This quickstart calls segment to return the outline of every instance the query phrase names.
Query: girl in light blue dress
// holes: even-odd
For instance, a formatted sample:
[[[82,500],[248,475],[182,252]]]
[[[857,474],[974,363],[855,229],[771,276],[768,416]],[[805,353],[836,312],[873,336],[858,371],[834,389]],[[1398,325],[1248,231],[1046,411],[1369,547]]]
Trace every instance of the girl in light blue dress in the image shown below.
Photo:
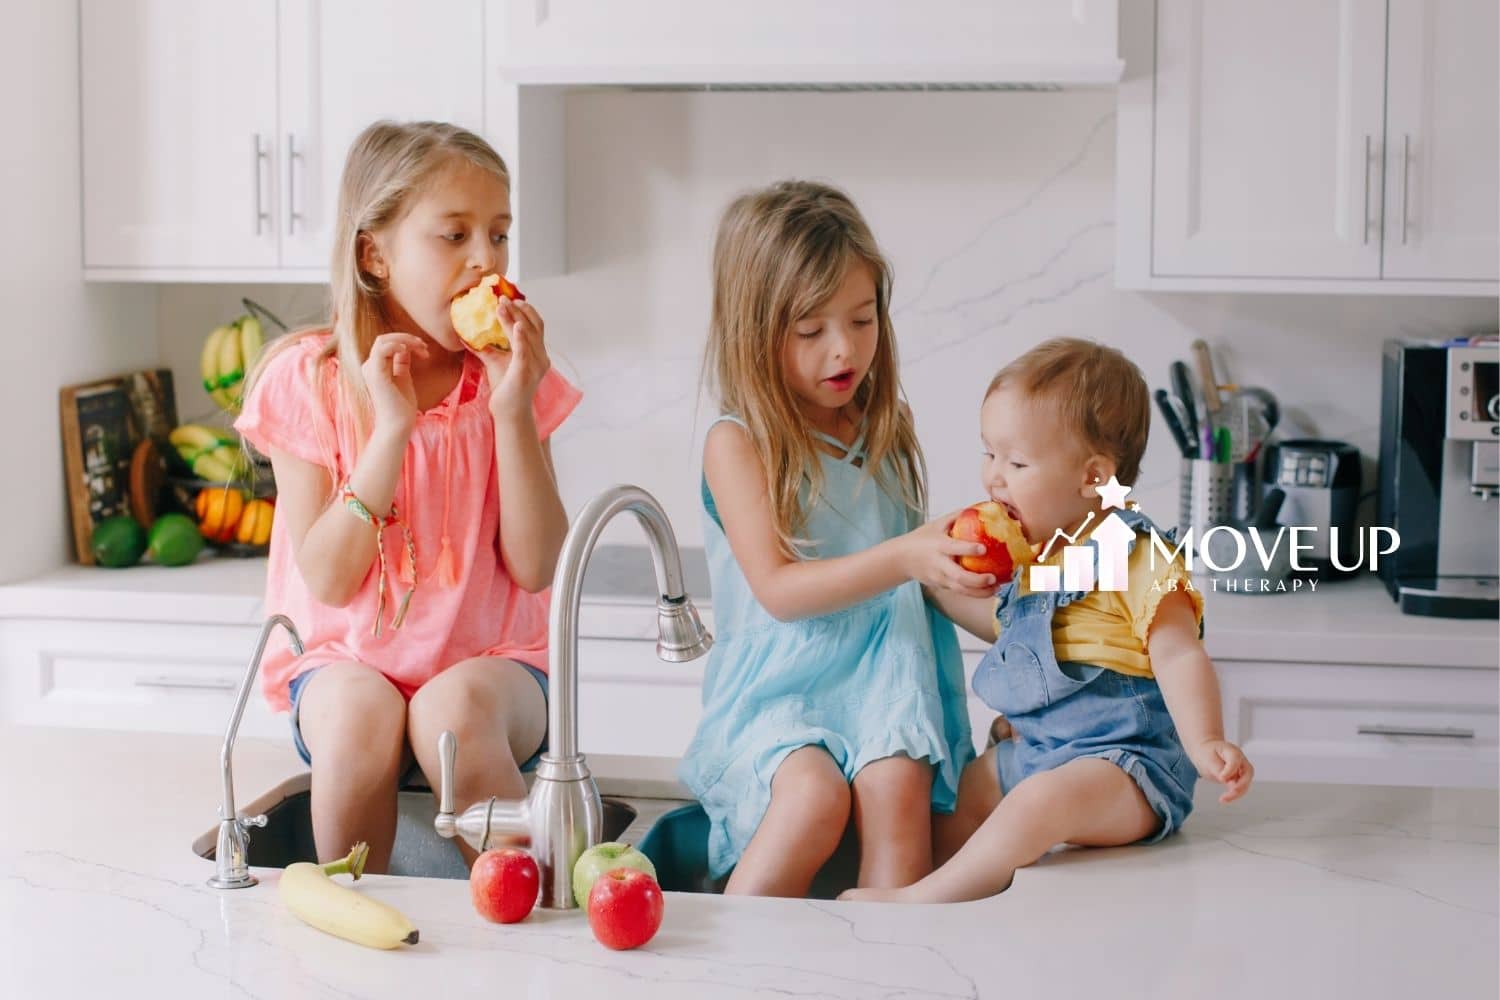
[[[994,594],[994,577],[962,571],[953,557],[980,552],[980,546],[947,538],[953,515],[924,525],[924,469],[910,414],[901,400],[893,332],[889,318],[890,272],[858,210],[843,193],[817,183],[787,182],[738,198],[726,212],[716,241],[713,315],[707,361],[724,414],[710,427],[705,444],[702,496],[716,635],[705,678],[702,717],[679,774],[710,816],[710,873],[717,878],[732,870],[725,892],[801,897],[853,820],[862,846],[858,884],[881,889],[908,885],[932,870],[931,813],[952,811],[960,773],[973,756],[960,655],[953,627],[924,603],[922,585],[976,597]]]

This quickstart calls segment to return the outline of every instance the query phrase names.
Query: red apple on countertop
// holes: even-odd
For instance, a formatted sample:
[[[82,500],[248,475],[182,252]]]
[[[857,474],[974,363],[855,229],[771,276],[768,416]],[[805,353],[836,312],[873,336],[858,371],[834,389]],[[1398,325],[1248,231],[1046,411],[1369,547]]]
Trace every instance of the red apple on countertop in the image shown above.
[[[488,921],[509,924],[522,920],[531,912],[538,897],[540,880],[538,866],[528,852],[515,848],[497,848],[480,853],[472,868],[469,879],[472,901],[477,912]]]
[[[596,878],[588,898],[588,920],[596,939],[609,948],[616,950],[632,949],[647,943],[656,933],[662,923],[664,904],[663,896],[655,878],[635,868],[616,868]]]
[[[572,885],[575,901],[580,908],[587,908],[591,890],[596,880],[607,872],[619,868],[633,868],[646,873],[654,879],[657,873],[651,859],[629,843],[611,841],[597,844],[585,851],[575,863],[572,875]]]
[[[966,570],[976,573],[994,575],[998,584],[1009,582],[1016,568],[1032,561],[1033,550],[1026,540],[1021,526],[999,502],[985,501],[966,508],[960,512],[949,530],[949,536],[959,541],[978,542],[984,545],[986,551],[981,555],[957,557],[958,563]]]

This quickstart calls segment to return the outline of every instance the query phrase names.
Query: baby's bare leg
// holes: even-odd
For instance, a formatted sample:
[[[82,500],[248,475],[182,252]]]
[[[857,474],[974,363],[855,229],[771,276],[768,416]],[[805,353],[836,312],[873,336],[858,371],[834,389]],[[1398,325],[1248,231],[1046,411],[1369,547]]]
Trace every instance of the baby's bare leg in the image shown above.
[[[726,885],[725,893],[766,896],[805,897],[817,872],[834,852],[847,825],[850,812],[850,789],[839,767],[825,750],[817,746],[805,746],[789,754],[779,766],[772,781],[770,806]]]
[[[853,782],[853,813],[860,839],[860,861],[858,883],[861,887],[890,888],[910,885],[932,871],[931,826],[929,820],[933,769],[929,763],[904,756],[894,756],[870,762],[857,773]]]
[[[1029,865],[1059,843],[1112,846],[1131,843],[1151,834],[1160,824],[1137,785],[1117,765],[1095,758],[1082,758],[1033,776],[1018,784],[949,862],[915,885],[895,890],[851,890],[839,898],[860,901],[933,902],[975,900],[996,894],[1008,887],[1017,868]]]
[[[961,775],[954,812],[948,815],[934,814],[932,818],[933,836],[933,863],[938,866],[946,864],[980,827],[999,805],[1001,795],[995,758],[996,750],[992,747],[968,764]]]

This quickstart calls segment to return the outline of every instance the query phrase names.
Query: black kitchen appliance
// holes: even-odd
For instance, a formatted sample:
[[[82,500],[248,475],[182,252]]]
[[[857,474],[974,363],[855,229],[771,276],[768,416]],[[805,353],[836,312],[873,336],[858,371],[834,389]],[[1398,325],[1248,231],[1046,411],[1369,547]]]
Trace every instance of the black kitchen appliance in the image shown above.
[[[1285,497],[1277,519],[1278,524],[1291,527],[1303,526],[1315,529],[1302,541],[1313,546],[1299,556],[1299,561],[1312,566],[1320,576],[1338,575],[1333,558],[1345,569],[1352,567],[1360,552],[1356,520],[1361,480],[1360,452],[1345,442],[1313,439],[1293,439],[1266,445],[1263,490],[1280,489]],[[1332,549],[1337,539],[1337,553]]]
[[[1392,340],[1384,344],[1378,522],[1399,532],[1399,550],[1382,558],[1378,571],[1390,592],[1406,613],[1457,618],[1500,618],[1500,454],[1500,345],[1490,339],[1453,344]]]

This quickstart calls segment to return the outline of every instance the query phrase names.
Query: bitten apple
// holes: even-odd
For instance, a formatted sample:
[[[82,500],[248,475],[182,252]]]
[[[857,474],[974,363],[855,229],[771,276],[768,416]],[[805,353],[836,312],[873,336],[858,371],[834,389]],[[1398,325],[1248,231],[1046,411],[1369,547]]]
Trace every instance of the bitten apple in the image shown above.
[[[597,940],[614,951],[632,949],[647,943],[656,933],[662,922],[664,902],[660,887],[652,876],[633,868],[617,868],[604,874],[595,881],[588,899],[588,915],[590,926]]]
[[[525,301],[525,296],[502,275],[490,274],[483,277],[480,283],[467,292],[455,297],[450,306],[450,319],[456,331],[464,341],[477,351],[493,344],[503,350],[510,350],[509,331],[498,315],[497,309],[500,295],[515,301]]]
[[[538,866],[528,852],[514,848],[499,848],[485,851],[478,856],[471,870],[469,882],[473,904],[477,912],[488,921],[509,924],[522,920],[531,912],[538,897],[540,880]]]
[[[981,543],[985,548],[984,554],[956,557],[959,565],[970,572],[994,575],[999,585],[1009,581],[1017,568],[1031,561],[1034,552],[1026,540],[1021,526],[999,502],[985,501],[966,508],[958,515],[949,531],[949,536],[957,540]]]

